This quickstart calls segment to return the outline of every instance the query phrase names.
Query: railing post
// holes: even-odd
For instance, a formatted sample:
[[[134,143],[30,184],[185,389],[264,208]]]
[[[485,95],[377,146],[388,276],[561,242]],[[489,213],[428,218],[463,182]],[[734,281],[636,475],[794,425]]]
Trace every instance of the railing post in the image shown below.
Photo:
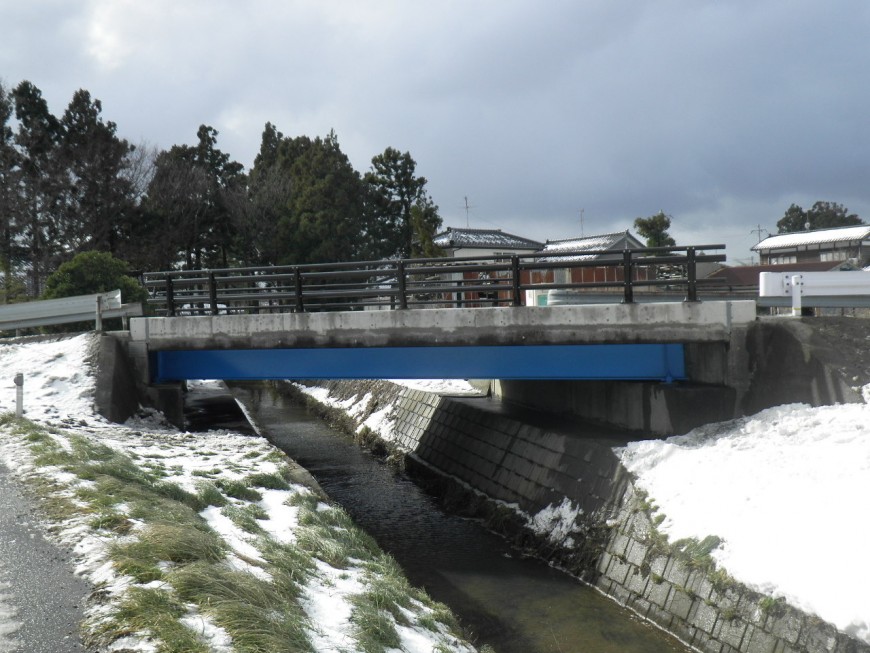
[[[519,257],[514,254],[511,258],[512,290],[512,306],[522,306],[522,299],[520,289],[520,270]]]
[[[217,292],[216,281],[214,272],[209,272],[209,295],[211,307],[211,315],[218,315]]]
[[[96,300],[95,330],[96,332],[100,333],[103,331],[102,314],[103,308],[102,301],[102,297],[98,296]]]
[[[302,280],[302,275],[300,270],[297,266],[293,268],[295,295],[295,307],[294,312],[300,313],[304,311]]]
[[[175,307],[174,294],[173,281],[171,275],[166,275],[165,279],[166,285],[166,294],[167,314],[171,317],[175,317]]]
[[[625,249],[623,252],[624,295],[623,302],[627,304],[633,303],[632,267],[632,259],[631,250]]]
[[[407,309],[406,281],[405,276],[405,267],[403,259],[397,262],[397,274],[398,296],[399,310]]]
[[[694,247],[688,247],[687,250],[687,302],[698,302],[697,284],[696,251]]]

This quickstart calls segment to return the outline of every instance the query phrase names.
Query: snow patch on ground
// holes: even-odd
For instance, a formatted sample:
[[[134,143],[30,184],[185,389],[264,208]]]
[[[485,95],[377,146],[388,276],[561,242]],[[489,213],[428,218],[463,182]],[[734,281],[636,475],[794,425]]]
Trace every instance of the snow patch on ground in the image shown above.
[[[647,491],[666,518],[660,527],[672,540],[716,535],[725,541],[712,555],[733,577],[767,594],[785,597],[790,603],[835,624],[841,630],[870,643],[870,602],[867,598],[870,574],[862,546],[870,540],[870,520],[866,517],[866,500],[870,493],[870,407],[864,403],[813,408],[805,405],[788,405],[769,409],[751,417],[707,426],[668,440],[635,442],[621,450],[622,461],[637,477],[637,486]]]
[[[25,416],[34,421],[61,429],[51,435],[60,446],[70,450],[70,435],[92,438],[135,459],[139,466],[157,468],[166,480],[194,493],[206,479],[237,480],[251,473],[274,474],[279,469],[274,457],[275,449],[265,439],[226,431],[214,431],[193,434],[176,431],[160,414],[146,410],[123,425],[111,424],[95,412],[93,396],[95,383],[90,369],[97,338],[93,333],[48,342],[4,343],[0,346],[0,365],[10,373],[8,392],[0,392],[0,412],[15,411],[15,391],[10,378],[19,370],[25,374]],[[317,651],[356,650],[350,618],[352,596],[366,590],[362,569],[337,570],[318,560],[316,573],[303,589],[303,605],[312,623],[312,637]],[[107,617],[135,581],[118,574],[108,555],[111,546],[125,539],[105,530],[93,530],[86,519],[71,519],[59,528],[52,536],[73,550],[77,572],[99,588],[104,600],[87,608],[88,618],[95,622]],[[226,560],[236,568],[268,580],[269,574],[258,565],[264,560],[257,547],[257,538],[242,530],[218,508],[212,506],[200,513],[233,551]],[[287,505],[293,494],[311,492],[306,486],[292,484],[289,490],[262,489],[259,504],[269,518],[256,521],[269,536],[281,543],[295,542],[299,508]],[[0,459],[19,477],[36,473],[68,489],[63,492],[72,499],[75,488],[90,484],[67,472],[49,467],[34,468],[30,451],[21,439],[0,437]],[[228,634],[193,609],[181,620],[202,637],[214,653],[231,653],[233,648]],[[115,641],[107,650],[146,653],[156,652],[156,645],[145,635],[134,634]],[[401,629],[403,651],[419,651],[418,642],[431,636],[421,628]],[[16,627],[15,614],[4,610],[3,589],[0,585],[0,640],[5,629],[12,635]],[[368,406],[368,396],[343,402],[343,409],[358,414]],[[372,423],[389,424],[387,412],[380,410]],[[306,388],[326,402],[326,389]],[[462,645],[456,651],[474,651]],[[201,382],[206,389],[215,382]],[[133,532],[142,526],[134,523]]]

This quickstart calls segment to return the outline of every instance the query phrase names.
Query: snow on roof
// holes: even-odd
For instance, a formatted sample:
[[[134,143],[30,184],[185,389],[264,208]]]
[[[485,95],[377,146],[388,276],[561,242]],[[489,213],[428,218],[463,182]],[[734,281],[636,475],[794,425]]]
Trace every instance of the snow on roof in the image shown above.
[[[591,260],[600,256],[595,254],[567,256],[551,256],[562,252],[595,251],[609,250],[626,241],[630,247],[642,247],[643,245],[627,231],[589,236],[572,238],[547,242],[541,252],[545,257],[540,260]]]
[[[542,248],[542,243],[504,232],[499,229],[488,230],[484,229],[476,229],[448,228],[447,230],[435,236],[433,240],[435,245],[442,248],[490,248],[536,250]]]
[[[857,226],[818,230],[781,234],[770,236],[751,248],[754,251],[796,247],[801,246],[840,242],[859,241],[866,239],[870,236],[870,225],[859,225]]]

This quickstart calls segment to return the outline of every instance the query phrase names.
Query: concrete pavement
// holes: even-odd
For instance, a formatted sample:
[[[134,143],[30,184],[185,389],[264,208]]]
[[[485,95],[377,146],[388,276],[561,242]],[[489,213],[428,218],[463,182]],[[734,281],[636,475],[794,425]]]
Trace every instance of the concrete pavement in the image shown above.
[[[90,650],[82,644],[79,632],[79,625],[83,617],[83,606],[92,589],[88,583],[75,575],[69,554],[59,548],[43,536],[35,503],[23,493],[20,485],[5,466],[0,465],[0,653],[12,652],[33,653],[71,653]]]

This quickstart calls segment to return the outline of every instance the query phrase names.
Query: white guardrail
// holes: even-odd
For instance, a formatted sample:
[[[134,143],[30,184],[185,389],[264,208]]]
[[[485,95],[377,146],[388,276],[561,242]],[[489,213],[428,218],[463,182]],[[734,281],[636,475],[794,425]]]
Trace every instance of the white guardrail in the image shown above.
[[[14,304],[0,306],[0,331],[5,331],[51,325],[90,321],[94,321],[97,330],[102,330],[102,319],[123,318],[142,315],[142,304],[121,304],[121,290],[114,290],[103,293]]]
[[[769,307],[786,307],[791,306],[793,315],[800,315],[803,306],[825,308],[864,307],[870,306],[870,273],[863,271],[833,271],[828,272],[779,273],[775,272],[760,272],[759,277],[759,305]]]

